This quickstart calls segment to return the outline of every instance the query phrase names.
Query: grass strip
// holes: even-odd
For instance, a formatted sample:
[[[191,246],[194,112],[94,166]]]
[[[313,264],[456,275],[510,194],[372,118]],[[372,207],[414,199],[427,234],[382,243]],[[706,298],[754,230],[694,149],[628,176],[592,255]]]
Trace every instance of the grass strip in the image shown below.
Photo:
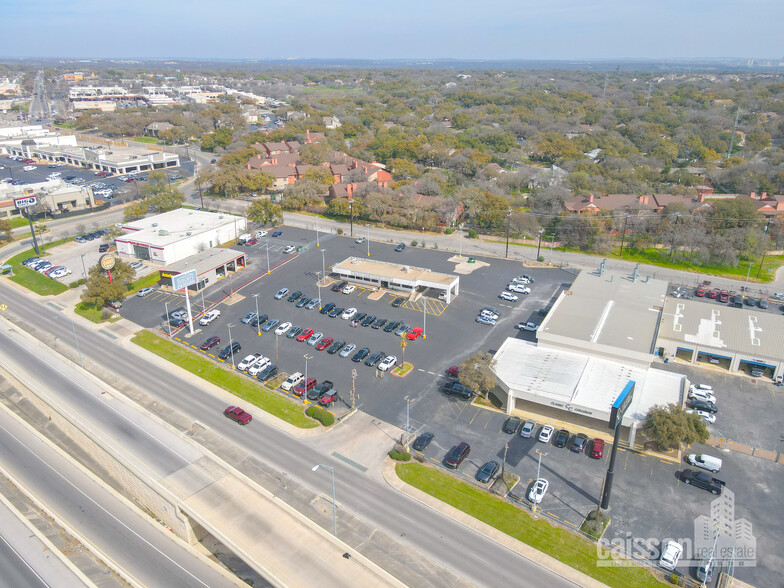
[[[144,330],[137,333],[132,340],[137,345],[221,388],[243,400],[297,427],[305,429],[317,427],[319,425],[304,414],[302,406],[291,401],[285,397],[269,390],[247,377],[231,371],[226,370],[201,354],[185,348],[178,344],[160,337],[149,331]]]
[[[15,255],[4,263],[12,265],[13,269],[14,275],[9,277],[10,280],[42,296],[51,295],[57,295],[68,290],[68,286],[58,281],[48,277],[22,265],[22,261],[30,257],[35,257],[35,252],[32,248]],[[70,238],[66,238],[49,243],[44,246],[43,242],[39,238],[39,249],[41,258],[46,255],[45,250],[67,242],[71,240]]]
[[[641,566],[599,567],[596,544],[564,529],[553,526],[546,519],[533,519],[528,513],[474,485],[462,481],[449,474],[418,463],[396,464],[397,475],[406,483],[530,546],[611,587],[625,588],[632,586],[639,588],[663,586],[650,571]]]
[[[112,313],[106,318],[103,317],[103,309],[87,303],[81,302],[75,306],[75,313],[93,322],[98,324],[106,322],[113,322],[117,321],[121,318]]]

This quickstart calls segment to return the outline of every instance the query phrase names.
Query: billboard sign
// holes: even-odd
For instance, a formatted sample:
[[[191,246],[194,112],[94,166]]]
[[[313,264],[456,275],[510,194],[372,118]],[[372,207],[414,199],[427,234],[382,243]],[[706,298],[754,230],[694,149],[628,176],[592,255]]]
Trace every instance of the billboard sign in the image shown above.
[[[626,412],[630,405],[633,398],[635,383],[634,381],[630,380],[616,399],[611,408],[609,424],[609,429],[616,429],[621,423]]]
[[[174,290],[178,290],[186,288],[197,283],[197,273],[195,269],[172,276],[172,287]]]
[[[37,200],[35,196],[31,196],[22,198],[14,199],[14,204],[17,209],[27,208],[37,205]]]

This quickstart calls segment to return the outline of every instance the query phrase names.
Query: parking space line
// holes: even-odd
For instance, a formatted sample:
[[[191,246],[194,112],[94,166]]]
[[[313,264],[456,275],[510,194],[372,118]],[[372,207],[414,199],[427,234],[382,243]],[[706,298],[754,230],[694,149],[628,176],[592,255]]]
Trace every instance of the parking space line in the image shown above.
[[[423,372],[423,374],[426,370],[419,368],[417,368],[419,372]]]
[[[548,515],[558,520],[562,520],[561,518],[548,511],[545,511]]]
[[[478,408],[473,416],[469,422],[469,425],[471,425],[480,412]]]
[[[563,522],[575,528],[576,530],[577,526],[576,524],[570,522],[570,521],[563,519],[562,523]]]
[[[429,459],[433,462],[437,464],[440,462],[434,458],[430,457]]]

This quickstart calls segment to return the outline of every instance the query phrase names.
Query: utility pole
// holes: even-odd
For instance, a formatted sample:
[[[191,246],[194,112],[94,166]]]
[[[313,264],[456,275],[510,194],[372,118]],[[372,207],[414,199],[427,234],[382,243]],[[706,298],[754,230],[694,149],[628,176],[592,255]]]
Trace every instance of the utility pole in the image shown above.
[[[413,400],[410,396],[406,396],[404,399],[406,402],[406,434],[405,447],[407,453],[409,449],[410,437],[410,406]]]
[[[540,256],[540,252],[542,235],[544,231],[544,228],[541,228],[538,233],[538,240],[537,253],[536,260],[538,263]]]
[[[623,253],[625,238],[625,236],[627,225],[629,215],[625,213],[624,217],[624,221],[620,251],[620,255],[621,259],[623,257]]]
[[[507,456],[508,448],[508,443],[506,443],[504,447],[504,452],[502,462],[502,468],[501,477],[502,481],[504,479],[505,471],[505,464]]]
[[[350,236],[353,237],[353,199],[349,199],[350,213]]]
[[[739,120],[740,110],[740,106],[738,106],[732,133],[730,138],[730,142],[727,157],[728,160],[731,156],[731,154],[733,147],[735,134],[737,130]]]
[[[505,258],[507,258],[508,260],[509,254],[508,256],[509,250],[509,241],[510,221],[512,213],[512,209],[510,208],[509,207],[507,215],[506,238],[506,249]]]
[[[767,251],[768,230],[770,222],[769,219],[766,223],[764,230],[765,235],[764,236],[764,245],[762,257],[759,267],[756,274],[756,278],[759,278],[762,267],[764,263],[765,258]]]
[[[351,403],[351,408],[353,411],[356,407],[356,393],[355,382],[357,375],[356,369],[352,369],[352,385],[350,393]]]
[[[538,455],[537,482],[541,478],[540,474],[542,457],[548,456],[548,453],[539,450],[535,450]],[[538,506],[535,501],[532,508],[533,512],[536,512]]]

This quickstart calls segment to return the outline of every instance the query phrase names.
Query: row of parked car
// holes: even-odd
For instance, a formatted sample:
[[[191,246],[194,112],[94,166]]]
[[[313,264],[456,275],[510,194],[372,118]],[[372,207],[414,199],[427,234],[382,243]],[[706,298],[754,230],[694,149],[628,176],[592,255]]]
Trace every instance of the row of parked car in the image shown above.
[[[76,236],[74,239],[75,242],[80,243],[84,243],[88,241],[92,241],[100,238],[108,234],[108,231],[105,229],[100,229],[95,231]]]
[[[24,266],[29,268],[54,279],[58,279],[67,276],[73,272],[65,266],[57,266],[48,260],[37,257],[31,257],[21,262]]]

